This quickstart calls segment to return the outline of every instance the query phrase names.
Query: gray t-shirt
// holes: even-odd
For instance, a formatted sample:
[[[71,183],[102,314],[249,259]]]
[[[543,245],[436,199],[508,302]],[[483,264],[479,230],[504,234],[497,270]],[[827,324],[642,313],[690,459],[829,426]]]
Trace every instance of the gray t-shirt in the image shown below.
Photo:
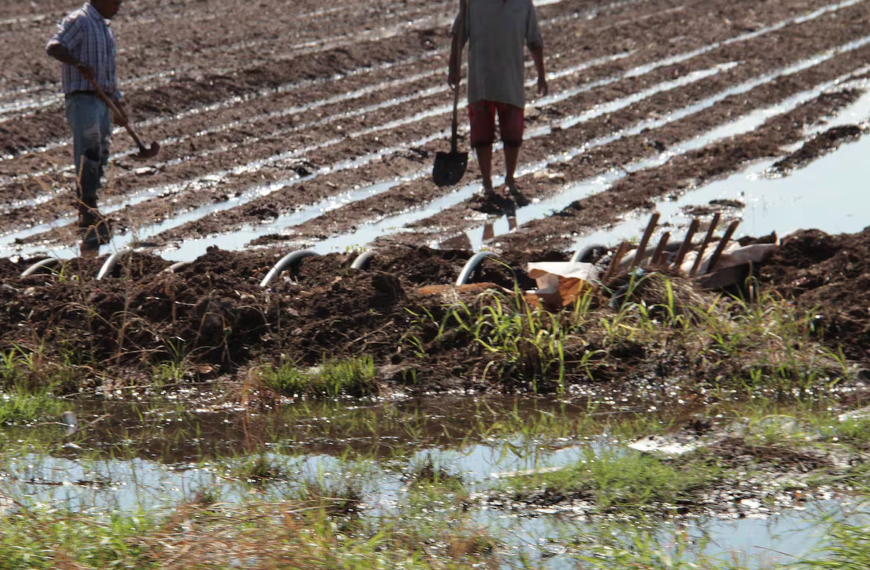
[[[467,0],[466,26],[464,42],[469,42],[468,57],[469,66],[468,79],[468,101],[472,103],[483,100],[506,103],[521,108],[525,107],[525,89],[524,46],[544,46],[535,9],[532,0]],[[453,28],[453,36],[458,34],[459,16],[457,15]]]

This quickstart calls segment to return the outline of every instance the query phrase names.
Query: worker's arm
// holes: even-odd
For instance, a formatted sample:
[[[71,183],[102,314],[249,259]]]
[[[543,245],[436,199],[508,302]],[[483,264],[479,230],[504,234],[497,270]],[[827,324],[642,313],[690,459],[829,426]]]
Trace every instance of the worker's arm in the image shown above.
[[[538,78],[537,85],[538,95],[541,97],[545,97],[549,91],[544,60],[544,50],[543,45],[530,45],[529,49],[532,55],[537,72]]]
[[[49,56],[67,65],[74,67],[87,79],[95,79],[96,75],[93,68],[83,63],[70,52],[66,47],[56,40],[52,40],[47,44],[46,52]]]

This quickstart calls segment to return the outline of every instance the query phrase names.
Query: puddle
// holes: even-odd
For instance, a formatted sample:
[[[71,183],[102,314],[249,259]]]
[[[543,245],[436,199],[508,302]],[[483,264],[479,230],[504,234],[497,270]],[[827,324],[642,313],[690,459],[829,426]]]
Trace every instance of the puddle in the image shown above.
[[[260,500],[285,498],[306,481],[321,481],[325,486],[351,481],[363,492],[364,516],[395,515],[402,504],[413,499],[403,472],[430,461],[452,474],[461,475],[470,493],[486,491],[499,480],[493,474],[570,466],[593,452],[622,445],[608,436],[577,437],[590,416],[613,419],[644,411],[649,402],[613,401],[602,409],[556,401],[462,396],[363,404],[329,402],[290,405],[271,413],[250,415],[240,411],[195,411],[183,406],[99,402],[83,403],[77,411],[80,420],[100,418],[76,444],[78,449],[65,446],[46,456],[29,451],[0,453],[0,485],[5,493],[21,502],[92,513],[169,508],[207,490],[224,502],[242,502],[251,496],[251,486],[245,482],[237,467],[251,457],[263,456],[288,476],[286,481],[258,487]],[[778,517],[723,520],[702,518],[656,522],[656,539],[664,550],[676,549],[675,536],[690,539],[704,554],[730,556],[733,551],[753,567],[778,559],[776,552],[805,556],[823,534],[814,524],[822,512],[837,515],[841,507],[834,501],[823,501]],[[600,536],[631,538],[632,526],[585,518],[569,511],[556,514],[540,508],[532,517],[482,504],[472,508],[471,520],[505,541],[505,567],[524,554],[545,563],[547,568],[574,568],[586,544]],[[429,521],[462,517],[448,501],[442,510],[422,511]],[[678,410],[659,417],[666,425],[692,411]],[[11,427],[0,431],[0,437],[17,438],[22,434]]]
[[[821,517],[842,518],[843,507],[832,500],[810,505],[806,512],[794,512],[767,519],[747,518],[735,521],[711,520],[699,520],[682,523],[656,521],[654,530],[649,529],[663,558],[670,559],[674,567],[680,567],[674,561],[683,560],[688,568],[701,555],[723,562],[723,567],[730,567],[729,563],[740,564],[740,568],[759,569],[792,564],[798,558],[812,558],[813,551],[825,538],[825,530],[816,523]],[[603,530],[583,521],[573,521],[557,516],[542,516],[535,518],[522,518],[496,511],[485,511],[474,516],[475,521],[498,535],[512,537],[507,546],[508,554],[518,557],[524,554],[539,562],[541,568],[552,570],[576,570],[581,556],[601,557],[603,553],[584,550],[583,543],[594,542],[602,533],[610,539],[623,538],[626,546],[630,546],[641,526],[634,528],[613,524]],[[694,548],[695,552],[686,552],[687,548]],[[708,568],[706,564],[696,567]]]
[[[571,465],[584,456],[584,450],[602,443],[575,441],[570,428],[588,416],[588,408],[552,401],[537,401],[508,398],[479,400],[470,396],[357,405],[308,403],[264,415],[246,416],[243,412],[190,413],[182,409],[165,409],[112,403],[84,405],[77,415],[81,418],[109,415],[104,424],[99,421],[84,439],[76,440],[80,450],[65,448],[52,456],[27,454],[18,457],[0,456],[0,481],[38,502],[69,505],[90,504],[102,508],[152,508],[177,502],[201,490],[225,484],[226,468],[252,454],[252,446],[266,450],[277,463],[289,462],[300,474],[330,464],[333,471],[341,471],[339,458],[362,462],[383,461],[411,464],[432,456],[472,484],[487,484],[494,473]],[[377,499],[367,501],[382,507],[398,499],[401,472],[385,469],[378,473]],[[562,435],[552,440],[493,431],[493,424],[533,424],[537,421]],[[93,452],[103,455],[113,449],[132,449],[135,459],[96,459]]]
[[[573,202],[607,190],[616,182],[625,177],[626,173],[663,165],[672,158],[728,138],[753,131],[775,116],[784,114],[817,97],[826,90],[837,87],[846,87],[845,82],[855,75],[859,75],[869,70],[869,66],[854,71],[849,74],[795,95],[778,104],[754,111],[692,139],[679,143],[672,148],[654,157],[637,161],[626,166],[626,170],[613,170],[587,180],[568,185],[565,190],[552,197],[516,210],[513,217],[515,226],[546,217],[569,206]],[[745,92],[759,85],[760,78],[728,90],[677,112],[664,119],[643,123],[623,132],[620,136],[636,135],[648,128],[656,128],[668,122],[680,119],[709,107],[731,95]],[[487,229],[485,224],[466,232],[473,245],[482,246],[482,235],[485,230],[492,237],[503,235],[512,230],[506,217],[492,223],[492,229]],[[553,157],[544,165],[528,167],[520,171],[532,172],[541,171],[551,164],[563,161],[561,157]],[[803,69],[804,63],[787,69],[784,73],[765,76],[765,83],[781,75],[795,73],[794,69]],[[592,243],[608,232],[597,232],[582,239],[581,243]],[[858,112],[869,105],[866,94],[859,99]],[[870,84],[866,80],[847,84],[852,87],[865,88]],[[869,37],[849,45],[849,47],[870,44]],[[846,120],[856,112],[854,106],[839,120]],[[595,141],[584,150],[601,145],[601,141]],[[830,58],[821,57],[814,60],[817,65]],[[816,227],[814,222],[810,222],[807,227]],[[749,226],[743,226],[743,231],[749,231]],[[615,139],[607,138],[605,143]],[[645,227],[646,221],[641,224]]]
[[[859,232],[869,224],[864,213],[870,206],[870,196],[867,195],[864,176],[870,177],[870,166],[866,159],[870,150],[870,138],[865,137],[857,142],[849,143],[785,177],[769,175],[768,171],[776,160],[756,163],[744,171],[689,192],[673,201],[658,202],[655,209],[662,214],[661,224],[667,224],[671,228],[686,228],[693,218],[685,212],[691,206],[706,206],[713,200],[730,200],[745,204],[743,208],[733,210],[733,216],[742,221],[736,236],[756,236],[768,234],[773,231],[782,236],[795,230],[812,228],[834,234]],[[636,237],[642,233],[648,221],[648,215],[630,217],[612,228],[586,235],[575,243],[575,250],[588,243],[611,244]]]

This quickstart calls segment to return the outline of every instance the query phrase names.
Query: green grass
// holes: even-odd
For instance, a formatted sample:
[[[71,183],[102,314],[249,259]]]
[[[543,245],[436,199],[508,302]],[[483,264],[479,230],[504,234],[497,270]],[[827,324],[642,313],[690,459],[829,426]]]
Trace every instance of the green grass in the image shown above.
[[[691,501],[695,496],[695,492],[711,485],[721,474],[720,469],[705,461],[694,461],[677,465],[649,455],[619,450],[609,450],[598,453],[588,450],[586,458],[570,468],[528,476],[515,477],[508,485],[516,492],[515,498],[521,500],[529,490],[543,489],[548,496],[581,498],[592,502],[599,511],[603,512],[615,509],[637,509],[656,503],[674,504],[684,500]]]
[[[0,392],[0,426],[15,424],[27,424],[42,419],[50,419],[54,421],[59,421],[60,416],[70,404],[55,397],[45,389],[31,389],[21,386],[16,386]]]
[[[469,360],[479,362],[477,369],[482,379],[539,393],[565,393],[568,385],[590,381],[623,380],[629,375],[693,379],[687,388],[700,383],[714,389],[737,390],[744,395],[768,392],[780,397],[813,397],[849,376],[848,364],[840,352],[821,345],[814,312],[796,310],[792,304],[772,294],[759,294],[751,301],[697,292],[688,281],[656,274],[630,280],[628,292],[613,309],[610,298],[602,291],[587,292],[570,307],[555,314],[529,304],[521,292],[486,291],[471,302],[460,302],[444,306],[441,312],[428,310],[412,312],[411,327],[404,340],[409,353],[424,361],[452,349],[462,352]]]
[[[816,555],[813,559],[801,561],[798,567],[810,570],[865,570],[870,567],[870,526],[851,522],[837,522],[831,526],[825,544],[817,550]],[[866,521],[866,512],[863,513]]]
[[[303,501],[251,502],[235,505],[196,501],[179,505],[161,513],[140,513],[103,515],[74,513],[45,507],[21,508],[14,515],[0,518],[0,566],[5,570],[38,570],[58,568],[89,570],[112,568],[158,569],[193,568],[233,569],[243,560],[246,567],[267,568],[340,568],[349,570],[375,568],[442,569],[484,564],[490,556],[481,545],[490,543],[478,532],[467,532],[455,527],[445,527],[442,533],[456,545],[435,555],[425,537],[414,531],[395,531],[398,521],[387,519],[370,523],[346,522],[329,515],[315,503]]]
[[[262,377],[266,386],[283,395],[293,397],[322,397],[333,398],[345,395],[350,396],[369,396],[377,393],[377,374],[374,361],[371,357],[365,356],[360,358],[343,360],[326,360],[318,367],[306,369],[294,363],[285,363],[276,369],[269,367],[263,371]]]

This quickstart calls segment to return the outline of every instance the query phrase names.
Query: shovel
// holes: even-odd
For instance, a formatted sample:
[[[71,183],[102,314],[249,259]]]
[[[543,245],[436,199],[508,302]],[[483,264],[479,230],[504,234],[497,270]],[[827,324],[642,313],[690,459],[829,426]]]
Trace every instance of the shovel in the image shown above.
[[[125,126],[127,131],[136,143],[139,149],[139,153],[133,156],[134,159],[141,160],[147,160],[154,157],[159,153],[160,147],[157,142],[153,142],[149,148],[145,146],[128,122]],[[90,80],[97,94],[106,104],[113,113],[118,116],[125,116],[117,107],[113,101],[106,95],[95,80],[92,77]]]
[[[457,83],[454,93],[453,117],[452,124],[451,149],[449,153],[437,152],[433,172],[433,180],[438,187],[452,186],[458,183],[466,172],[468,161],[468,153],[458,151],[457,143],[459,87]],[[466,7],[466,0],[461,0],[458,31],[459,43],[459,49],[457,55],[457,67],[461,69],[465,31]]]

